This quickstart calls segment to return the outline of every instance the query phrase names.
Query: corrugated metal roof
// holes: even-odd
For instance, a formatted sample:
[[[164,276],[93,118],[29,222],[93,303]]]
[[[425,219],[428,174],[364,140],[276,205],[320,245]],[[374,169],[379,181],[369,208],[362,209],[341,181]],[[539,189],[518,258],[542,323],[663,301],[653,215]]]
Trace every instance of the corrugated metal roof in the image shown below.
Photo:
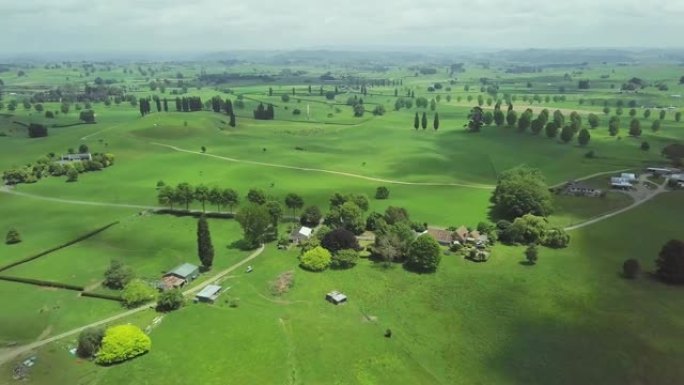
[[[195,265],[187,263],[185,263],[168,272],[168,274],[171,274],[186,278],[193,274],[195,271],[199,269],[199,267]]]
[[[211,299],[215,298],[216,294],[220,292],[222,288],[221,286],[210,284],[203,288],[196,296],[198,297],[207,298],[211,298]]]

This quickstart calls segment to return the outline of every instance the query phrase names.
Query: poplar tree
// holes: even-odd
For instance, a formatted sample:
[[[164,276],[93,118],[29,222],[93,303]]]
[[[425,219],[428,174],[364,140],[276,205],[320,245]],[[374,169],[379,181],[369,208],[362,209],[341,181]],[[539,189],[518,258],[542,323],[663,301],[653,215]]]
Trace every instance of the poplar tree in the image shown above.
[[[202,265],[205,270],[210,270],[213,264],[214,253],[214,249],[212,244],[210,232],[208,223],[205,216],[203,215],[198,219],[197,231],[198,255]]]

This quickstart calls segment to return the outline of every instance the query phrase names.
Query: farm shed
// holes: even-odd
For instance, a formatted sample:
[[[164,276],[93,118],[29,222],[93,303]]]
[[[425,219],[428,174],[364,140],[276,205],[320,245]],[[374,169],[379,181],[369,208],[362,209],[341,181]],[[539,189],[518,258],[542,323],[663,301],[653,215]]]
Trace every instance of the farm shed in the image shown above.
[[[222,290],[221,286],[210,284],[205,287],[196,295],[196,299],[201,302],[206,302],[213,303],[217,299],[220,294]]]
[[[178,266],[165,274],[163,279],[166,283],[166,281],[179,283],[185,281],[179,285],[181,286],[195,279],[199,276],[199,267],[195,265],[187,263]],[[169,278],[166,277],[173,277],[179,279],[180,281]],[[179,287],[178,285],[173,287]]]

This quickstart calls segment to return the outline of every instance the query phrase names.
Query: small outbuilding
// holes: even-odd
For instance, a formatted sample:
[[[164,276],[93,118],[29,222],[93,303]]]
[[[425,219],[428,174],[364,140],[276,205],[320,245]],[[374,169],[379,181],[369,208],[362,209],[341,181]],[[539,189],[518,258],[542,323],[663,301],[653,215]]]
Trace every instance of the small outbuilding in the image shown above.
[[[336,305],[343,303],[347,301],[347,296],[344,294],[338,291],[333,291],[326,294],[326,300]]]
[[[218,285],[210,284],[205,287],[196,295],[196,299],[201,302],[205,302],[212,303],[216,300],[222,291],[222,287]]]
[[[597,197],[601,195],[602,191],[593,187],[580,182],[576,182],[572,181],[567,183],[562,191],[567,195],[581,196],[592,197]]]
[[[295,243],[298,244],[301,242],[307,241],[311,236],[313,232],[313,229],[309,227],[305,226],[301,226],[301,227],[295,229],[290,235],[290,240]]]

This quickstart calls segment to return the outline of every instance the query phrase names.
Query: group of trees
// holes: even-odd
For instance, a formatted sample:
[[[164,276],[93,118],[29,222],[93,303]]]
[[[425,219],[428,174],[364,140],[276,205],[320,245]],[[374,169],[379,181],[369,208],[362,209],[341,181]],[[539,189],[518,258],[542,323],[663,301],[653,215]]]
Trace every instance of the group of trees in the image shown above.
[[[169,206],[173,210],[174,204],[185,205],[185,210],[189,210],[189,207],[193,202],[198,201],[202,204],[202,210],[206,212],[206,202],[216,206],[219,213],[223,207],[229,206],[231,212],[239,202],[239,195],[235,190],[228,188],[224,188],[214,187],[210,188],[204,185],[200,185],[195,187],[186,182],[180,183],[174,187],[166,185],[162,180],[157,183],[157,195],[158,203],[165,206]]]
[[[254,119],[261,120],[273,120],[274,118],[274,106],[270,103],[266,108],[263,103],[261,103],[256,107],[258,108],[253,111],[254,117]]]
[[[422,127],[424,131],[428,126],[428,119],[426,111],[422,113],[422,117],[419,118],[418,112],[416,112],[414,117],[413,126],[415,130],[417,130]],[[432,122],[432,127],[435,131],[438,130],[440,125],[439,114],[435,112]]]
[[[181,112],[188,112],[203,111],[203,104],[201,98],[197,97],[190,96],[188,97],[177,97],[175,101],[176,111]]]
[[[50,176],[62,176],[67,175],[67,182],[73,182],[77,180],[79,174],[92,171],[99,171],[114,164],[114,155],[107,153],[92,153],[92,160],[74,161],[67,163],[63,163],[52,153],[47,156],[39,158],[36,162],[20,168],[10,169],[3,172],[2,178],[6,184],[34,183],[43,178]]]
[[[684,242],[673,238],[663,245],[656,259],[656,276],[666,283],[675,284],[684,284]],[[641,267],[638,260],[632,258],[627,260],[623,264],[623,277],[630,279],[634,279],[638,277],[641,271]]]
[[[526,214],[521,217],[516,218],[511,222],[504,219],[497,222],[496,226],[499,241],[508,244],[540,244],[552,248],[564,248],[569,244],[570,238],[566,231],[561,228],[551,227],[544,217]]]

